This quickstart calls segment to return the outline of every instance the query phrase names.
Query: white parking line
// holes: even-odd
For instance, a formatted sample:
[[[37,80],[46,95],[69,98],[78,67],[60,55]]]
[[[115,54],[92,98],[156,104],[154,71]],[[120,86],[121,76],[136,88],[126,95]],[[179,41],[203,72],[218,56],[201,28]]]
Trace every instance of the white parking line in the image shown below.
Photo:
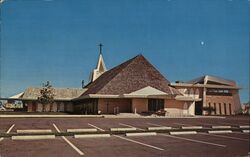
[[[158,134],[160,135],[173,138],[184,140],[193,142],[205,144],[210,145],[222,147],[226,147],[226,145],[222,145],[220,144],[214,143],[203,141],[191,139],[177,136],[173,136],[165,134]]]
[[[53,123],[54,128],[58,131],[57,132],[61,133],[59,132],[61,132],[55,124]]]
[[[101,131],[106,131],[92,124],[89,123],[87,124]]]
[[[241,134],[246,135],[247,133],[249,137],[250,134],[247,132],[234,132],[234,134]]]
[[[131,139],[116,135],[112,135],[114,136],[121,139],[131,142],[141,145],[152,148],[158,150],[163,151],[164,149],[151,145],[137,141]]]
[[[145,129],[143,129],[136,127],[126,124],[122,123],[119,123],[119,125],[125,126],[138,129],[138,130],[145,131]]]
[[[11,133],[10,132],[13,128],[15,125],[14,123],[8,130],[6,133],[9,134],[7,133]]]
[[[12,126],[8,129],[6,133],[9,134],[11,130],[12,130],[15,125],[16,124],[12,124]],[[0,138],[0,142],[1,141],[5,138],[1,137],[3,138]]]
[[[157,124],[151,123],[147,123],[147,124],[160,127],[164,127],[165,126]]]
[[[242,130],[243,133],[250,133],[250,130]]]
[[[64,142],[66,142],[78,153],[81,155],[83,155],[85,154],[72,143],[64,136],[61,137],[66,141]],[[61,132],[57,126],[53,123],[54,128],[58,131],[57,132],[61,133],[59,132]]]
[[[237,140],[245,141],[249,142],[249,140],[241,138],[236,137],[232,137],[221,135],[209,134],[205,133],[201,133],[199,134],[210,136],[220,137],[225,138]]]

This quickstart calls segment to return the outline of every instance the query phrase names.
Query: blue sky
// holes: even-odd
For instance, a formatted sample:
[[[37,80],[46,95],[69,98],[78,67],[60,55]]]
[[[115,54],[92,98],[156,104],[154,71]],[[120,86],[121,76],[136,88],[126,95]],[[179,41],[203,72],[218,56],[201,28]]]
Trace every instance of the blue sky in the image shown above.
[[[162,72],[165,77],[171,81],[180,80],[189,80],[207,74],[235,80],[241,86],[246,87],[241,92],[241,99],[243,103],[249,100],[249,66],[250,4],[250,0],[125,0],[9,0],[5,0],[1,5],[1,65],[1,96],[5,97],[19,93],[29,86],[41,86],[42,82],[50,80],[55,87],[81,87],[82,78],[87,82],[90,72],[95,66],[98,55],[98,45],[101,41],[104,45],[103,50],[106,67],[111,68],[124,61],[141,53]]]

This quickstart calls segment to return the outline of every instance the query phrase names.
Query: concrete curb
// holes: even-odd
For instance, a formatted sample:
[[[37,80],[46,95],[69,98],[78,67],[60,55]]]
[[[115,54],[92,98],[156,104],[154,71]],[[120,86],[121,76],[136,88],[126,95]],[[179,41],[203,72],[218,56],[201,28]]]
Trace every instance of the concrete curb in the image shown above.
[[[184,135],[197,134],[197,132],[195,131],[176,131],[174,132],[170,132],[170,135]]]
[[[74,138],[97,138],[106,137],[110,137],[110,134],[87,134],[85,135],[74,135]]]
[[[25,136],[12,136],[11,139],[14,140],[34,140],[49,139],[55,139],[55,135],[29,135]]]
[[[126,133],[125,135],[129,137],[138,136],[154,136],[158,134],[155,132],[145,132],[143,133]]]
[[[225,119],[227,117],[223,116],[197,116],[197,115],[194,117],[199,118],[216,118]]]
[[[212,134],[216,134],[219,133],[217,134],[222,133],[232,133],[232,130],[217,130],[213,131],[208,131],[208,133]]]
[[[174,119],[179,118],[184,119],[197,118],[195,119],[204,118],[208,118],[212,119],[210,118],[219,119],[224,119],[227,117],[217,116],[186,116],[188,117],[184,116],[133,116],[135,115],[129,116],[113,115],[103,115],[105,119],[106,118],[141,118],[152,119],[157,118],[158,120],[158,118],[162,119],[166,118],[167,119]]]
[[[200,126],[182,126],[182,129],[202,129],[204,127]]]
[[[136,128],[132,127],[134,128],[110,128],[110,131],[115,131],[113,132],[122,131],[136,131]]]
[[[93,128],[87,128],[83,129],[67,129],[67,132],[75,133],[78,132],[97,132],[97,129]]]
[[[0,118],[104,118],[104,116],[102,115],[0,115]]]
[[[250,133],[250,130],[242,130],[243,133]]]
[[[244,126],[239,126],[239,128],[250,128],[250,126],[246,125],[242,125]]]
[[[50,133],[53,131],[49,129],[45,129],[43,130],[16,130],[17,133]]]
[[[231,126],[212,126],[213,129],[220,129],[231,128]]]
[[[162,126],[164,127],[148,127],[147,129],[151,131],[158,130],[171,130],[173,128],[171,127],[166,127]]]

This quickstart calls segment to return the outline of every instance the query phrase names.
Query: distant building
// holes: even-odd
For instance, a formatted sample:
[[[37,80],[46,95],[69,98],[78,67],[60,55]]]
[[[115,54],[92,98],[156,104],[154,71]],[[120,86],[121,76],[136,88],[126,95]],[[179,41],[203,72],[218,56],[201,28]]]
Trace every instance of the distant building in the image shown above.
[[[54,98],[55,102],[53,104],[43,105],[38,103],[37,99],[40,94],[40,88],[29,87],[23,93],[16,98],[10,98],[7,100],[21,100],[28,112],[72,112],[80,114],[113,114],[125,112],[128,113],[153,113],[160,110],[165,111],[167,115],[202,115],[207,114],[203,107],[208,107],[216,109],[210,114],[215,115],[228,115],[235,114],[240,108],[239,88],[234,81],[227,80],[210,76],[204,76],[194,80],[181,83],[171,83],[141,54],[107,71],[103,58],[102,53],[100,53],[96,69],[94,69],[90,76],[90,82],[83,88],[73,89],[75,88],[55,88],[54,91],[55,96]]]

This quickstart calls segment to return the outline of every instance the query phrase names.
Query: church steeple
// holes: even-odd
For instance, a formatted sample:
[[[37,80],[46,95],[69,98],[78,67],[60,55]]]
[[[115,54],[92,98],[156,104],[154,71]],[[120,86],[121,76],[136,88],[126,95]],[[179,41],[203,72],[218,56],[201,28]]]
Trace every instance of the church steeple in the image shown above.
[[[94,69],[90,76],[90,82],[93,82],[94,81],[105,72],[107,71],[107,69],[105,65],[102,53],[102,46],[103,46],[101,43],[97,46],[99,46],[99,56],[98,61],[96,67],[96,69]]]

